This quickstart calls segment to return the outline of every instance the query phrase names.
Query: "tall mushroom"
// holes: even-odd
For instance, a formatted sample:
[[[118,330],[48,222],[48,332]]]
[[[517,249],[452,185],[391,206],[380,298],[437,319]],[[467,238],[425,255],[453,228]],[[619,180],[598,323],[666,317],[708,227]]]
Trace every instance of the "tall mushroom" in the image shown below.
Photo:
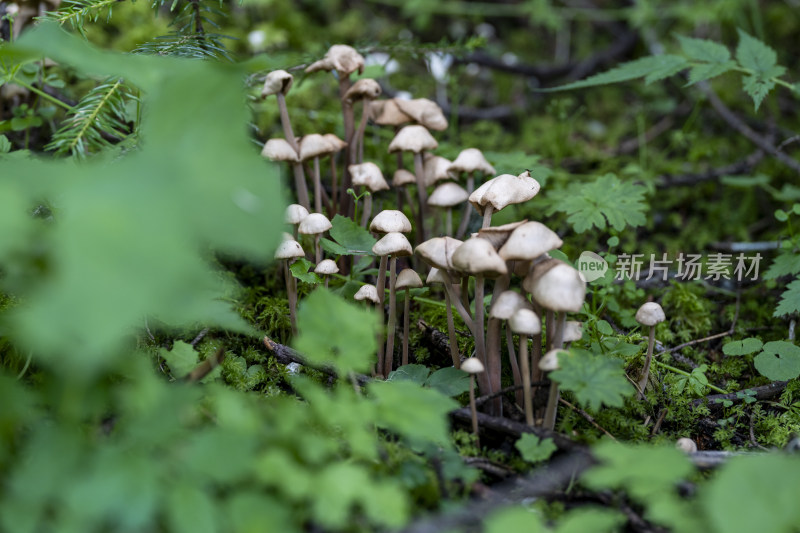
[[[500,211],[508,205],[522,203],[536,196],[540,189],[540,185],[527,171],[517,176],[502,174],[484,183],[470,195],[469,200],[478,212],[484,217],[482,227],[487,227],[491,225],[491,219],[493,212]]]
[[[460,356],[457,339],[455,335],[455,331],[450,296],[451,291],[445,289],[446,316],[448,331],[448,338],[451,357],[454,368],[460,368]],[[426,279],[426,284],[431,285],[436,283],[445,285],[449,282],[442,276],[438,268],[432,267]]]
[[[421,288],[423,285],[421,278],[413,269],[406,268],[398,274],[395,286],[396,290],[404,290],[403,340],[402,356],[401,361],[401,365],[407,365],[409,360],[408,354],[409,350],[410,292],[410,288]]]
[[[468,148],[461,151],[448,168],[448,172],[452,178],[457,178],[462,174],[466,174],[466,188],[468,195],[474,191],[475,175],[479,172],[485,175],[495,175],[495,168],[486,160],[481,151],[475,148]],[[457,233],[457,238],[461,238],[466,232],[471,212],[471,204],[468,203],[465,207]]]
[[[641,399],[645,398],[644,391],[647,385],[652,357],[655,337],[655,326],[666,319],[663,309],[658,303],[652,302],[647,302],[640,307],[635,316],[636,321],[644,326],[649,327],[649,334],[648,347],[645,362],[641,376],[638,382],[639,398]]]
[[[534,422],[533,415],[530,365],[528,347],[528,337],[536,335],[541,332],[541,323],[539,317],[530,309],[521,308],[515,312],[509,320],[509,324],[513,332],[517,333],[520,337],[519,352],[519,364],[522,377],[524,410],[527,424],[533,426]]]
[[[412,228],[411,224],[407,217],[401,211],[395,210],[383,210],[375,216],[370,225],[370,231],[382,234],[386,234],[395,232],[404,233],[410,232]],[[376,285],[381,306],[385,298],[385,278],[388,265],[388,256],[381,256],[377,281]]]
[[[427,193],[424,182],[423,158],[422,152],[432,150],[438,147],[438,143],[423,126],[411,125],[402,128],[390,143],[388,150],[391,153],[402,151],[412,152],[414,156],[415,175],[417,179],[417,187],[419,202],[417,229],[418,242],[426,241],[424,225],[427,213]]]
[[[499,296],[492,304],[489,315],[490,319],[506,320],[507,322],[519,309],[526,309],[533,310],[529,301],[519,293],[512,290],[505,290]],[[506,332],[506,340],[512,372],[513,379],[515,386],[523,386],[523,381],[517,358],[515,354],[512,339],[512,328],[507,323]],[[524,405],[524,398],[521,389],[516,395],[518,404]]]
[[[446,215],[445,222],[445,235],[452,235],[452,208],[464,202],[468,199],[468,195],[467,191],[454,182],[445,182],[437,187],[428,199],[428,205],[432,206],[445,208]]]
[[[298,228],[298,232],[301,234],[313,235],[315,244],[315,263],[319,263],[322,259],[322,254],[319,242],[321,234],[333,227],[329,219],[320,213],[311,213],[302,220]]]
[[[350,165],[349,169],[352,179],[352,185],[366,188],[370,193],[366,198],[364,204],[364,211],[361,218],[361,226],[366,228],[368,220],[372,217],[372,194],[379,191],[389,189],[388,183],[386,182],[380,169],[377,165],[371,162],[365,162],[365,163]]]
[[[299,154],[286,139],[274,138],[267,141],[262,150],[261,155],[266,158],[273,161],[286,161],[292,164],[294,175],[295,187],[299,204],[310,210],[308,192],[305,180],[305,175],[300,163]]]
[[[321,180],[319,158],[334,152],[334,148],[321,134],[310,134],[303,137],[300,142],[299,158],[301,162],[307,161],[313,159],[313,169],[315,212],[322,213],[322,199]]]
[[[356,81],[345,93],[344,99],[349,101],[351,105],[356,101],[362,101],[362,106],[361,119],[353,137],[350,153],[350,164],[356,164],[363,161],[363,139],[368,118],[370,114],[369,103],[379,96],[383,90],[375,79],[363,78]]]
[[[297,335],[296,314],[297,294],[296,281],[289,268],[290,264],[296,259],[305,255],[301,245],[296,240],[288,239],[281,242],[274,255],[275,259],[283,261],[284,274],[290,313],[290,321],[293,335]]]
[[[348,146],[347,143],[332,133],[327,133],[322,135],[332,148],[332,150],[329,154],[331,177],[331,216],[338,212],[339,198],[338,175],[337,171],[335,154]]]

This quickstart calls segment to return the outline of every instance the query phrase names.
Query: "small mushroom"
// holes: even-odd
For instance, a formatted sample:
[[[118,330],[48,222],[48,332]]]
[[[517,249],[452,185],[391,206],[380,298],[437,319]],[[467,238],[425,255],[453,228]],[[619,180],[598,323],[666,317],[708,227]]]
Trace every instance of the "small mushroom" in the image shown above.
[[[550,430],[554,429],[559,397],[558,382],[551,380],[547,404],[546,406],[543,427]],[[560,368],[558,359],[560,355],[568,355],[568,352],[560,348],[556,348],[547,352],[542,358],[539,364],[539,368],[544,372],[551,372]]]
[[[509,320],[509,324],[513,332],[520,336],[519,355],[520,371],[522,375],[524,410],[527,424],[531,426],[534,424],[532,398],[530,365],[528,347],[528,337],[536,335],[541,332],[541,323],[539,318],[532,310],[525,308],[519,308]]]
[[[352,103],[358,100],[362,101],[361,119],[355,133],[352,143],[350,164],[355,164],[363,161],[363,153],[364,147],[363,138],[368,118],[370,114],[369,103],[379,96],[382,90],[378,82],[373,79],[365,78],[360,78],[345,92],[344,99]]]
[[[469,200],[475,208],[484,218],[482,227],[487,227],[491,225],[491,219],[493,212],[500,211],[508,205],[522,203],[536,196],[540,189],[540,185],[527,171],[517,176],[503,174],[484,183],[470,195]]]
[[[409,336],[410,292],[410,288],[421,288],[423,285],[421,278],[413,269],[407,268],[399,272],[395,285],[396,290],[405,290],[404,297],[403,334],[403,343],[401,365],[407,365],[409,360],[408,355]]]
[[[285,213],[284,222],[293,226],[293,237],[296,241],[297,237],[298,226],[309,213],[305,207],[299,204],[291,204],[286,208]]]
[[[334,260],[329,259],[325,259],[315,266],[315,273],[322,276],[324,279],[324,284],[325,288],[328,288],[329,275],[339,273],[339,269]]]
[[[649,326],[649,334],[648,347],[645,362],[641,376],[638,382],[639,398],[644,399],[644,392],[647,385],[652,357],[655,338],[655,326],[666,319],[665,314],[662,308],[658,303],[652,302],[647,302],[640,307],[635,316],[636,321],[644,326]]]
[[[475,436],[478,447],[480,447],[479,440],[479,429],[477,417],[477,412],[475,400],[475,375],[484,372],[484,366],[478,358],[474,357],[469,357],[461,366],[461,370],[470,374],[470,386],[469,390],[470,406],[473,433]]]
[[[417,230],[418,234],[417,243],[426,240],[424,225],[427,214],[427,193],[424,182],[423,159],[422,152],[432,150],[438,147],[438,143],[424,127],[419,125],[404,126],[392,140],[387,151],[391,153],[402,151],[408,151],[414,154],[415,175],[417,179],[417,187],[419,202]]]
[[[300,163],[299,154],[287,140],[278,138],[267,140],[262,150],[261,155],[266,158],[273,161],[288,161],[292,166],[296,192],[299,204],[308,209],[310,208],[307,185],[306,184],[304,171]]]
[[[682,451],[687,454],[691,454],[697,452],[698,448],[696,443],[690,438],[683,437],[676,440],[676,448]]]
[[[445,208],[446,213],[445,230],[445,235],[452,235],[452,208],[466,201],[469,196],[465,189],[453,182],[445,182],[437,187],[433,192],[428,199],[428,205],[432,206]]]
[[[296,281],[289,268],[290,263],[296,259],[306,255],[301,246],[296,240],[288,239],[281,242],[274,255],[275,259],[281,260],[283,262],[286,287],[290,313],[290,320],[293,334],[297,334],[296,317],[297,291]]]
[[[303,234],[314,235],[315,247],[315,262],[318,263],[322,261],[322,252],[319,243],[321,234],[333,227],[329,219],[320,213],[311,213],[302,220],[298,228],[298,233]]]
[[[469,195],[474,191],[475,175],[478,171],[485,175],[495,175],[495,170],[484,157],[481,151],[475,148],[468,148],[461,151],[447,170],[451,177],[455,179],[463,173],[467,175],[466,185],[466,189]],[[457,233],[458,239],[466,233],[472,205],[468,203],[465,207]]]

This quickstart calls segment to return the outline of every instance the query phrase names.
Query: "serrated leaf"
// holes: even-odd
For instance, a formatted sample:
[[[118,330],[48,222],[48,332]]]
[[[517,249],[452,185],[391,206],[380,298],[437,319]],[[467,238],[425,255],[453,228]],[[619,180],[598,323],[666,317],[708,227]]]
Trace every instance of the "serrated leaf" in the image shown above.
[[[409,381],[421,386],[424,384],[430,373],[430,369],[424,365],[416,364],[401,365],[397,370],[391,371],[386,381]]]
[[[619,407],[623,405],[623,397],[630,395],[634,391],[625,376],[621,361],[603,356],[596,356],[586,351],[573,349],[568,355],[559,355],[559,361],[560,369],[552,372],[549,376],[565,390],[573,392],[576,396],[579,402],[595,410],[599,410],[603,404],[610,407]]]
[[[352,253],[346,248],[326,238],[322,237],[320,240],[320,244],[322,249],[330,254],[337,256],[344,255],[356,255]]]
[[[748,95],[753,99],[756,111],[758,110],[763,100],[774,87],[776,83],[771,79],[763,79],[756,76],[746,76],[743,81],[743,88]]]
[[[429,376],[424,385],[434,389],[446,396],[451,397],[457,396],[469,390],[469,385],[470,379],[469,374],[453,367],[446,367],[438,370]]]
[[[182,378],[197,366],[199,362],[199,355],[190,344],[180,341],[176,341],[173,345],[172,350],[160,349],[159,354],[166,362],[173,377],[178,379]]]
[[[331,221],[332,227],[329,231],[330,236],[340,245],[348,250],[349,254],[357,253],[359,255],[372,255],[372,247],[377,241],[366,229],[357,224],[349,218],[337,214]]]
[[[525,433],[519,438],[515,444],[516,449],[519,451],[524,460],[533,463],[544,461],[548,459],[557,448],[551,438],[542,439],[535,435],[529,433]]]
[[[729,342],[722,346],[723,354],[730,356],[739,356],[754,353],[762,349],[763,345],[762,340],[752,337],[750,338]]]
[[[779,381],[793,379],[800,376],[800,348],[790,342],[784,341],[774,341],[764,344],[762,353],[754,358],[754,365],[759,372],[766,377],[772,380]]]
[[[679,56],[665,54],[656,56],[650,56],[624,63],[610,70],[590,77],[586,79],[553,88],[546,89],[542,91],[550,92],[599,86],[647,77],[648,83],[670,76],[688,66],[686,59]]]
[[[800,273],[800,253],[793,253],[782,253],[775,258],[763,275],[764,279],[776,279],[783,276],[794,275]]]
[[[573,185],[568,189],[559,191],[551,195],[553,203],[548,212],[562,211],[568,215],[567,219],[577,233],[582,233],[594,227],[604,231],[608,225],[621,232],[626,226],[636,227],[644,224],[646,220],[644,214],[647,208],[644,198],[646,190],[644,186],[628,181],[622,182],[614,174],[608,173],[593,181],[580,185]]]
[[[741,30],[738,30],[740,39],[736,52],[736,58],[741,66],[753,72],[743,79],[743,88],[754,100],[757,111],[764,98],[775,85],[773,78],[779,77],[785,73],[786,69],[777,64],[777,56],[774,50],[764,43]]]
[[[774,317],[779,317],[800,312],[800,278],[787,285],[787,289],[782,293],[780,301],[773,314]]]
[[[725,46],[710,40],[689,37],[677,35],[682,50],[690,59],[712,63],[725,63],[731,59],[730,52]]]
[[[380,327],[376,314],[341,299],[322,287],[318,288],[300,303],[297,315],[299,334],[293,346],[313,363],[332,365],[340,376],[347,376],[349,372],[366,372],[374,362],[377,347],[376,334]]]
[[[716,77],[733,69],[737,64],[733,61],[729,61],[722,64],[705,64],[694,66],[689,70],[689,79],[686,85],[690,86],[696,83]]]
[[[12,146],[10,142],[5,135],[0,135],[0,154],[8,153],[11,149]]]
[[[311,262],[304,258],[299,258],[290,265],[290,270],[293,276],[303,282],[315,285],[321,283],[322,279],[315,273],[310,271],[311,267],[314,266]]]

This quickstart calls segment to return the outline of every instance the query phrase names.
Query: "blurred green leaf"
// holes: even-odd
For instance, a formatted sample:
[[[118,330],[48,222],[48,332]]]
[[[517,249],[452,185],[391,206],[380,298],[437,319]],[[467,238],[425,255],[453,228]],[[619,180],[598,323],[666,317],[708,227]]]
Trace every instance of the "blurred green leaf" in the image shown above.
[[[758,351],[762,348],[763,344],[760,339],[752,337],[736,341],[729,342],[723,345],[722,349],[724,354],[731,356],[747,355]]]
[[[519,451],[525,461],[535,463],[547,460],[557,448],[550,438],[544,439],[529,433],[525,433],[519,438],[515,444],[516,449]]]
[[[459,407],[457,403],[435,390],[421,387],[409,381],[397,381],[393,382],[371,382],[368,387],[369,395],[374,398],[377,408],[378,425],[398,434],[414,442],[431,442],[447,447],[451,446],[448,430],[447,412]]]
[[[783,341],[775,341],[764,344],[762,352],[754,358],[754,364],[757,370],[763,375],[772,380],[789,380],[800,376],[800,348],[791,342]]]

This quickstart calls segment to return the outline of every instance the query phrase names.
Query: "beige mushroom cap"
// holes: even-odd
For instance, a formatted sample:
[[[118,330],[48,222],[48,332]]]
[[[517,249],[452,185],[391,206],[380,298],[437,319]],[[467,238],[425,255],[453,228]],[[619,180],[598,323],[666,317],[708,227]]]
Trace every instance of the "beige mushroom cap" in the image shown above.
[[[444,237],[435,237],[421,243],[415,248],[415,253],[421,257],[425,262],[431,266],[446,271],[454,270],[452,259],[455,252],[463,243],[459,240],[446,236]]]
[[[280,93],[286,95],[292,87],[293,81],[293,76],[285,70],[276,70],[267,74],[261,93],[261,97],[263,98]]]
[[[446,281],[442,274],[441,270],[435,267],[431,267],[429,272],[425,281],[426,285],[438,284],[442,284],[446,283]]]
[[[562,342],[565,343],[579,341],[582,337],[583,332],[582,329],[582,322],[578,321],[566,321],[564,327]]]
[[[305,69],[305,72],[310,73],[321,70],[330,71],[335,70],[342,75],[347,76],[356,71],[363,72],[365,62],[364,57],[353,48],[346,45],[333,45],[327,52],[322,59],[313,63]]]
[[[392,126],[398,126],[412,121],[412,118],[400,110],[395,99],[389,99],[385,100],[375,101],[370,102],[369,107],[370,113],[369,117],[375,123],[379,125]]]
[[[380,303],[376,286],[370,284],[366,284],[359,289],[354,296],[354,299],[358,301],[368,300],[376,304]]]
[[[399,151],[408,151],[416,153],[428,150],[432,150],[438,147],[438,143],[424,126],[417,125],[410,125],[402,128],[393,139],[390,144],[388,150],[390,154]]]
[[[452,259],[453,266],[461,272],[493,278],[508,273],[506,264],[497,253],[492,245],[486,240],[478,238],[471,238],[463,243],[453,254]]]
[[[557,370],[560,368],[559,362],[558,358],[563,355],[567,355],[570,353],[565,350],[561,349],[552,349],[545,354],[542,358],[539,363],[539,367],[542,371],[549,372]]]
[[[690,438],[682,437],[677,440],[675,445],[677,449],[682,451],[688,454],[697,452],[698,448],[696,443]]]
[[[332,148],[332,153],[338,152],[347,147],[347,142],[341,139],[333,133],[327,133],[322,135]]]
[[[275,138],[267,140],[263,148],[261,154],[264,157],[273,161],[284,161],[299,162],[299,156],[292,146],[283,138]]]
[[[415,175],[411,172],[405,169],[399,169],[394,172],[392,182],[392,187],[399,187],[410,184],[416,184],[417,180]]]
[[[530,336],[537,335],[542,331],[540,319],[532,309],[520,308],[514,313],[508,321],[508,323],[514,333]]]
[[[419,288],[423,287],[423,282],[417,272],[409,268],[405,268],[397,276],[395,284],[395,288],[399,290],[409,288]]]
[[[274,255],[275,259],[283,260],[296,258],[300,257],[304,257],[305,254],[300,244],[295,239],[289,239],[281,242]]]
[[[508,205],[522,203],[536,196],[540,189],[540,184],[526,172],[517,176],[502,174],[486,182],[474,191],[468,199],[481,215],[485,206],[491,204],[495,211],[500,211]]]
[[[423,172],[424,186],[428,187],[439,181],[450,179],[447,172],[450,165],[450,161],[443,157],[434,155],[430,153],[425,153],[423,165]]]
[[[438,186],[428,198],[428,205],[440,207],[451,207],[465,202],[469,196],[466,190],[454,182],[447,182]]]
[[[328,259],[324,259],[316,266],[314,272],[321,275],[327,275],[337,273],[340,271],[335,261]]]
[[[370,231],[381,233],[387,233],[394,232],[407,233],[412,230],[411,223],[404,213],[398,210],[383,210],[374,217],[370,224]]]
[[[460,173],[469,173],[479,171],[488,175],[495,175],[495,170],[485,158],[481,151],[475,148],[468,148],[461,151],[454,161],[449,165],[448,172],[452,178],[457,178]]]
[[[429,129],[437,131],[441,131],[447,129],[448,123],[440,106],[431,100],[424,98],[409,100],[396,100],[396,104],[401,111],[414,119],[419,124]]]
[[[532,309],[532,305],[526,298],[516,291],[510,290],[503,291],[491,306],[489,317],[504,320],[510,319],[513,314],[520,309]]]
[[[501,248],[506,242],[512,233],[518,227],[527,222],[527,220],[514,222],[498,226],[490,226],[485,228],[481,228],[476,235],[477,237],[488,240],[496,249]]]
[[[365,162],[360,164],[349,165],[348,169],[352,177],[352,184],[355,186],[364,186],[372,192],[389,189],[388,183],[386,182],[380,169],[375,163],[369,162]]]
[[[407,256],[412,254],[412,248],[408,240],[402,233],[396,232],[387,233],[387,234],[376,242],[371,251],[376,255],[381,256],[386,256],[390,255],[395,256]]]
[[[471,374],[476,374],[480,373],[484,371],[484,366],[481,362],[477,357],[470,357],[465,360],[461,364],[460,369],[465,372]]]
[[[500,256],[506,261],[513,260],[530,260],[550,251],[559,248],[563,245],[563,241],[559,238],[557,234],[539,222],[528,222],[520,226],[513,231],[504,245],[499,251]]]
[[[537,264],[523,281],[523,286],[539,304],[548,309],[555,311],[562,311],[579,312],[583,304],[586,291],[586,284],[577,270],[563,262],[555,259],[548,259]]]
[[[303,219],[309,215],[309,213],[307,209],[301,205],[297,204],[290,204],[286,209],[284,219],[285,223],[290,224],[299,224]]]
[[[658,303],[652,302],[647,302],[639,308],[635,316],[636,321],[641,324],[647,326],[653,326],[666,320],[665,314],[662,307]]]
[[[324,156],[333,152],[334,148],[328,140],[322,134],[310,134],[301,138],[299,144],[299,155],[300,161],[305,161],[317,157]]]
[[[311,213],[302,220],[299,225],[298,230],[299,234],[304,234],[315,235],[323,233],[328,230],[331,229],[332,225],[329,219],[325,215],[318,213]]]
[[[351,101],[362,99],[372,100],[380,96],[382,90],[379,84],[376,80],[368,78],[363,78],[356,81],[346,92],[343,98],[344,100]]]

